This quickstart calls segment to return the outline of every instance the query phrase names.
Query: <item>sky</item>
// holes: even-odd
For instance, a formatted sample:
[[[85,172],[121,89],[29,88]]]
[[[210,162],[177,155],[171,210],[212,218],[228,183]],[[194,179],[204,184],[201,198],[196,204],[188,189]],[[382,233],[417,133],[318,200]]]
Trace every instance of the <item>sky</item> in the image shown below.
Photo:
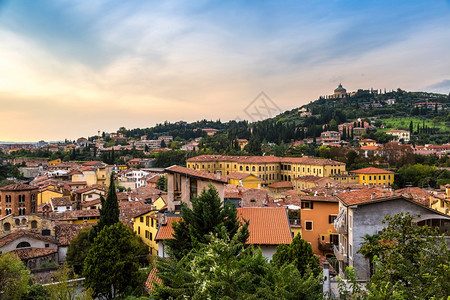
[[[410,91],[450,92],[450,1],[383,1],[307,1],[218,1],[74,0],[0,0],[0,141],[26,141],[75,139],[94,135],[99,131],[112,132],[123,126],[129,129],[150,127],[165,121],[178,121],[252,119],[265,116],[249,113],[249,109],[264,111],[263,103],[269,103],[274,109],[269,114],[299,107],[333,91],[340,82],[349,91],[369,88],[390,90],[399,88]],[[267,99],[261,102],[261,92]]]

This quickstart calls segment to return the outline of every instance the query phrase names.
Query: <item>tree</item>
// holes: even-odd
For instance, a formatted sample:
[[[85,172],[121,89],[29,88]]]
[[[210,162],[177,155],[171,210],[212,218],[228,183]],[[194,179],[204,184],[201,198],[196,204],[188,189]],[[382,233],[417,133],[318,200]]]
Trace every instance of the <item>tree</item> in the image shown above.
[[[160,147],[161,148],[166,148],[166,144],[164,140],[161,140]]]
[[[100,209],[100,219],[97,225],[94,226],[94,230],[91,231],[92,234],[90,238],[91,242],[99,232],[106,226],[110,226],[118,222],[119,222],[119,213],[120,213],[116,191],[113,174],[111,174],[109,187],[107,195],[106,200],[101,195],[101,202],[102,206]]]
[[[93,297],[103,297],[107,299],[111,299],[128,289],[135,289],[140,286],[143,286],[143,279],[140,273],[138,259],[135,254],[137,250],[133,245],[132,241],[134,237],[134,233],[123,224],[118,222],[113,225],[104,227],[99,233],[95,239],[93,244],[87,255],[83,272],[85,279],[85,287],[93,289]]]
[[[157,181],[156,184],[156,188],[163,191],[167,192],[167,177],[165,176],[160,176]]]
[[[10,253],[5,253],[0,256],[0,300],[7,299],[21,299],[21,296],[26,293],[28,286],[29,279],[29,275],[30,271],[26,269],[24,264],[17,255]]]
[[[74,271],[65,264],[58,268],[58,269],[53,275],[55,283],[56,281],[59,284],[50,285],[45,288],[49,296],[45,299],[56,300],[92,300],[92,291],[88,290],[83,292],[79,292],[82,287],[81,284],[75,281],[70,282],[69,280],[76,279],[76,275],[72,273]]]
[[[66,260],[69,266],[73,269],[76,274],[81,274],[83,270],[84,261],[91,247],[91,243],[89,237],[90,232],[92,229],[92,227],[88,227],[80,230],[75,238],[72,239],[68,248],[66,256]]]
[[[450,293],[450,253],[445,240],[436,229],[426,226],[418,226],[413,221],[413,215],[400,213],[393,216],[387,216],[383,222],[387,225],[376,239],[366,239],[359,252],[374,262],[374,274],[368,287],[370,293],[379,293],[381,289],[388,289],[390,294],[400,294],[406,299],[445,299]]]
[[[320,270],[319,263],[318,259],[315,257],[310,244],[301,238],[300,234],[297,234],[292,241],[290,245],[279,245],[276,250],[275,254],[273,255],[271,263],[278,267],[288,264],[292,263],[298,270],[302,276],[308,273],[312,273],[316,276],[320,274]]]
[[[214,186],[210,184],[207,189],[203,189],[202,193],[197,197],[191,198],[192,210],[184,203],[182,205],[182,219],[173,225],[174,232],[173,239],[166,240],[165,243],[169,247],[171,256],[179,260],[190,251],[201,243],[207,243],[206,236],[212,234],[220,234],[222,226],[224,226],[228,235],[231,239],[237,234],[244,245],[248,237],[248,223],[241,224],[237,216],[237,211],[235,207],[227,204],[223,205],[217,191]]]

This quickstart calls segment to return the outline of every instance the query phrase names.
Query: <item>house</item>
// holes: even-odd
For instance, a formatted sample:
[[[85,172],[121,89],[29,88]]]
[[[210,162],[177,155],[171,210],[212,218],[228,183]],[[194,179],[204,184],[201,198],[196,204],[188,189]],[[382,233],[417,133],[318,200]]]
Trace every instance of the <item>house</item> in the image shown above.
[[[0,238],[0,253],[11,252],[19,256],[30,270],[40,267],[43,263],[50,262],[58,263],[58,241],[50,236],[45,236],[31,231],[23,230],[19,230],[11,233]]]
[[[264,256],[270,260],[275,252],[278,245],[283,244],[290,244],[292,241],[292,233],[289,224],[287,212],[286,208],[280,207],[273,208],[269,207],[255,207],[247,208],[238,208],[237,211],[238,216],[242,221],[245,220],[249,221],[249,237],[247,241],[247,245],[252,245],[256,247],[260,247]],[[173,238],[173,230],[172,225],[179,220],[179,217],[167,217],[160,225],[155,239],[158,244],[158,256],[163,257],[168,257],[166,249],[163,240]]]
[[[281,181],[272,184],[268,186],[268,188],[271,192],[275,192],[277,193],[289,190],[291,190],[293,187],[292,183],[289,181]]]
[[[130,169],[129,169],[119,173],[117,177],[117,184],[124,187],[126,189],[134,189],[139,188],[146,185],[147,184],[146,179],[146,177],[151,174],[150,173],[142,170]]]
[[[385,133],[394,137],[394,141],[398,142],[401,141],[408,143],[410,140],[410,132],[406,130],[390,130]]]
[[[305,195],[300,196],[301,202],[300,220],[301,228],[301,235],[303,239],[311,244],[312,249],[315,254],[329,257],[333,256],[333,245],[338,245],[338,234],[334,227],[334,223],[339,211],[339,202],[335,197],[330,195],[326,196],[312,196]]]
[[[249,173],[233,172],[226,176],[228,179],[228,183],[233,185],[253,188],[257,188],[257,189],[261,188],[262,180],[257,176],[253,174]]]
[[[372,167],[367,167],[369,168],[365,168],[352,171],[348,172],[351,174],[354,174],[358,176],[358,184],[363,185],[370,185],[368,186],[377,185],[391,186],[394,182],[394,172]]]
[[[159,225],[158,211],[166,207],[166,203],[162,197],[160,197],[152,203],[152,206],[145,211],[138,214],[132,218],[133,224],[133,229],[135,233],[141,237],[144,242],[149,246],[151,256],[158,256],[158,245],[155,239]]]
[[[339,235],[339,246],[334,248],[335,255],[339,263],[339,268],[341,275],[347,266],[355,267],[356,272],[360,280],[368,280],[370,277],[370,269],[369,262],[358,252],[364,240],[363,238],[366,234],[371,235],[375,234],[381,231],[384,226],[382,222],[385,216],[400,213],[409,213],[415,217],[415,223],[418,225],[428,225],[437,226],[444,232],[448,232],[450,228],[450,217],[445,215],[419,203],[412,198],[407,198],[402,195],[395,195],[394,191],[378,188],[368,188],[363,190],[337,194],[336,196],[339,201],[339,214],[334,222],[334,226]]]
[[[0,218],[10,214],[13,214],[17,216],[22,215],[27,215],[36,212],[37,208],[37,200],[38,188],[34,186],[29,185],[20,183],[15,183],[0,188]]]
[[[339,143],[341,139],[341,136],[339,132],[335,131],[326,131],[321,133],[321,140],[322,144],[329,143]]]
[[[203,189],[208,187],[209,183],[215,187],[222,202],[224,199],[224,189],[227,182],[220,174],[213,174],[190,169],[183,167],[174,165],[165,169],[167,176],[167,184],[168,210],[171,212],[177,211],[178,213],[181,209],[181,201],[191,207],[191,201],[192,197],[200,195]]]
[[[301,190],[310,188],[318,186],[325,186],[329,183],[333,181],[331,178],[324,177],[320,177],[316,175],[307,175],[305,176],[293,177],[292,183],[294,190]]]
[[[60,264],[64,263],[66,260],[67,251],[71,241],[77,236],[80,230],[87,227],[92,226],[92,223],[88,224],[87,223],[81,224],[72,224],[60,222],[54,228],[56,238],[59,242],[58,249],[58,260]]]
[[[31,231],[32,232],[41,234],[45,236],[54,236],[54,231],[55,221],[51,219],[36,214],[32,214],[21,216],[16,216],[12,214],[7,215],[7,216],[0,218],[0,238],[13,232],[21,230]]]
[[[95,200],[100,199],[101,196],[105,196],[107,194],[107,190],[102,186],[90,186],[83,189],[77,190],[74,191],[74,197],[77,204],[88,202]]]
[[[60,213],[64,212],[65,211],[71,211],[72,209],[72,203],[69,197],[57,197],[51,199],[50,204],[53,212]]]

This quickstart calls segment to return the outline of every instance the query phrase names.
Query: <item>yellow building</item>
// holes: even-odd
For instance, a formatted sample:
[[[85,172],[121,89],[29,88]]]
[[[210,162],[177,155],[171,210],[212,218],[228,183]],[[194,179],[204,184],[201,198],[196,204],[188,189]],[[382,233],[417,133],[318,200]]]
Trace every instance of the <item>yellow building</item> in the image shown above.
[[[225,176],[235,172],[246,173],[250,173],[257,176],[262,180],[262,184],[271,184],[281,181],[291,181],[296,177],[308,175],[313,175],[321,177],[328,177],[345,172],[345,164],[343,163],[327,159],[323,159],[303,157],[291,157],[259,156],[231,156],[209,155],[202,155],[188,159],[187,163],[187,167],[191,169],[212,173],[216,173]]]
[[[62,162],[61,159],[56,159],[48,162],[49,166],[57,165],[61,163]]]
[[[53,187],[47,187],[45,188],[40,190],[37,196],[37,205],[40,205],[44,203],[50,203],[50,200],[53,198],[67,196],[62,192],[57,190],[52,188]]]
[[[361,169],[348,172],[351,174],[356,174],[358,177],[358,183],[361,185],[382,185],[389,186],[394,183],[394,172],[372,167]]]
[[[251,174],[247,173],[233,172],[227,176],[228,180],[228,183],[237,186],[242,186],[252,188],[260,189],[261,187],[262,181],[258,176]]]
[[[329,178],[316,176],[312,175],[308,175],[306,176],[302,176],[293,178],[292,183],[294,191],[295,190],[300,190],[312,188],[320,186],[325,186],[329,183],[334,181],[333,180]]]
[[[448,185],[445,185],[445,193],[438,196],[433,196],[430,202],[431,209],[432,208],[440,212],[445,214],[450,215],[450,184],[446,184]]]
[[[111,167],[103,166],[98,167],[85,167],[79,170],[76,170],[69,173],[71,177],[72,182],[85,182],[87,186],[96,185],[102,185],[109,186],[111,173]]]
[[[132,218],[133,224],[133,229],[142,239],[149,247],[151,256],[158,256],[158,246],[155,240],[156,235],[158,228],[158,210],[162,209],[166,204],[163,198],[159,197],[158,199],[153,202],[151,209],[143,213]]]
[[[248,140],[246,139],[237,139],[236,142],[238,143],[238,147],[239,146],[241,151],[243,151],[245,147],[248,144]]]

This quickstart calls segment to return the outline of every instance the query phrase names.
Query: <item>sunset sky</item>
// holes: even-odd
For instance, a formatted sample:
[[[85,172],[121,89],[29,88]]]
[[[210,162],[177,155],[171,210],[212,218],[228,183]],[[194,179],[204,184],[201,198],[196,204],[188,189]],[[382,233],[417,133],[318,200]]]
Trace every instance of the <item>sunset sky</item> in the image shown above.
[[[27,141],[72,139],[96,134],[97,130],[112,132],[123,126],[127,128],[150,127],[165,121],[193,121],[206,118],[215,120],[246,119],[244,109],[263,90],[281,110],[293,109],[332,92],[340,82],[349,92],[359,88],[420,90],[450,93],[450,1],[167,1],[100,1],[56,0],[52,1],[18,0],[0,1],[0,141]]]

